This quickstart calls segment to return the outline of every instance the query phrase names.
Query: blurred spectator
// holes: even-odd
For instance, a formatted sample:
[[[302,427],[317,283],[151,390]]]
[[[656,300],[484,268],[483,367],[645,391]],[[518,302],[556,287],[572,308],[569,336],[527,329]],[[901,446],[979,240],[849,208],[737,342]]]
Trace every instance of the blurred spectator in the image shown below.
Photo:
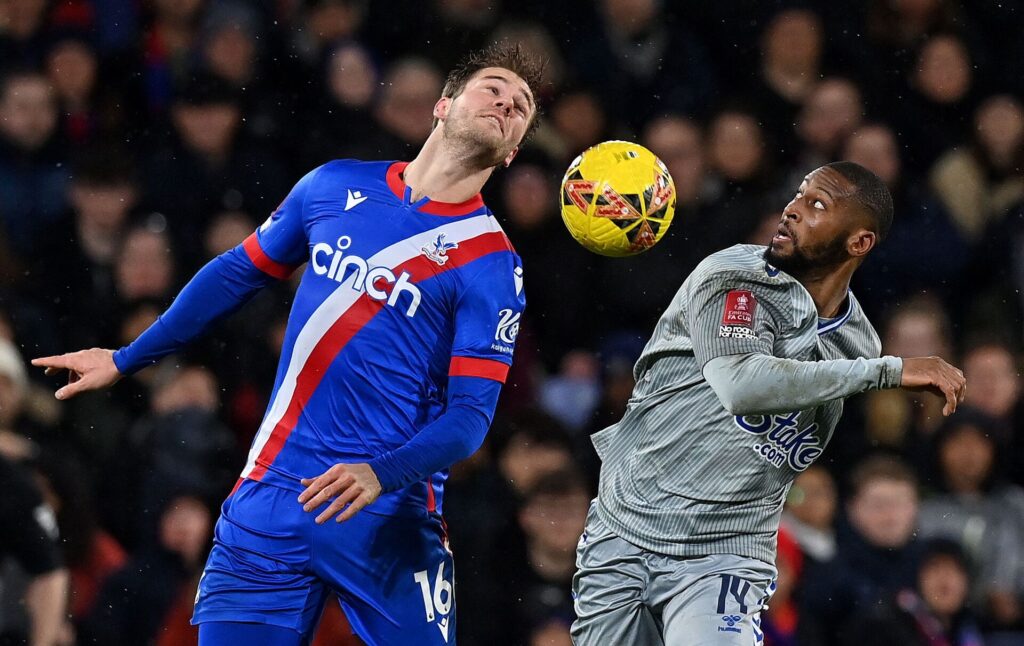
[[[62,131],[69,143],[79,145],[88,142],[102,125],[103,118],[95,107],[99,62],[97,53],[85,35],[74,32],[66,32],[53,39],[49,46],[46,59],[46,70],[60,106]]]
[[[64,152],[56,140],[57,108],[54,92],[46,75],[29,70],[13,70],[0,77],[0,206],[0,224],[13,251],[24,260],[29,258],[37,238],[56,222],[65,209],[65,190],[69,174],[64,166]]]
[[[494,620],[497,595],[503,594],[501,588],[520,580],[504,581],[498,577],[497,568],[505,571],[500,561],[522,550],[522,534],[516,523],[517,514],[529,493],[543,481],[548,481],[573,468],[570,437],[554,418],[537,410],[525,410],[497,419],[485,445],[467,464],[454,467],[451,485],[445,500],[445,516],[451,521],[452,545],[461,564],[457,602],[459,606],[458,639],[466,643],[487,643],[491,640],[502,640],[506,630],[515,629],[518,636],[530,628],[526,625],[511,626]]]
[[[693,32],[657,0],[602,0],[578,17],[576,28],[570,32],[567,50],[570,62],[574,65],[580,81],[598,93],[611,116],[636,130],[654,114],[667,110],[693,115],[702,114],[708,109],[715,94],[715,77],[711,61],[704,47]]]
[[[799,614],[797,602],[794,597],[802,575],[804,558],[798,543],[784,528],[780,528],[778,535],[776,563],[777,575],[775,587],[766,610],[761,613],[761,628],[764,635],[764,646],[793,646],[799,643]]]
[[[1001,94],[986,99],[975,112],[973,135],[965,144],[950,150],[938,160],[929,173],[929,185],[950,213],[964,238],[972,242],[978,241],[987,227],[1003,218],[1010,207],[1024,198],[1024,107],[1011,95]]]
[[[215,257],[229,250],[242,243],[253,231],[255,224],[249,215],[240,211],[225,211],[212,218],[203,240],[204,249],[208,259]]]
[[[82,626],[81,635],[85,643],[112,646],[161,643],[186,645],[197,643],[197,629],[187,623],[188,614],[179,611],[178,606],[191,607],[211,536],[212,514],[201,498],[182,493],[163,503],[159,509],[158,528],[154,537],[141,546],[120,570],[108,578],[100,593],[92,614]]]
[[[1007,432],[992,418],[963,407],[941,427],[934,437],[934,486],[940,494],[924,499],[919,517],[921,537],[943,537],[958,541],[978,568],[971,595],[975,606],[1000,627],[1012,626],[1022,618],[1020,597],[1024,589],[1019,589],[1024,563],[1024,490],[1005,484],[1001,458],[1006,455]]]
[[[1016,356],[1006,344],[995,341],[981,342],[970,347],[963,353],[962,368],[972,387],[970,406],[990,416],[1010,431],[1006,464],[1006,474],[1009,480],[1020,486],[1024,486],[1024,423],[1021,396],[1021,377]]]
[[[563,356],[560,370],[543,382],[539,395],[540,403],[543,409],[557,419],[574,433],[588,426],[601,394],[600,368],[596,357],[588,352],[580,350],[571,350]]]
[[[175,268],[174,256],[168,236],[162,231],[154,227],[139,226],[126,233],[115,263],[115,283],[117,294],[122,301],[128,303],[149,299],[158,301],[169,300],[175,285]]]
[[[53,510],[45,503],[38,489],[21,467],[0,456],[0,487],[4,491],[0,504],[0,557],[12,558],[28,579],[24,588],[20,590],[13,580],[1,581],[3,596],[23,596],[23,605],[19,611],[28,615],[24,618],[12,616],[6,611],[0,616],[0,641],[7,643],[24,643],[49,646],[65,643],[69,637],[66,624],[67,608],[68,572],[63,567],[60,553],[58,529]],[[15,605],[9,599],[0,605],[6,610]]]
[[[297,4],[302,7],[300,20],[287,36],[292,40],[289,50],[302,61],[307,69],[313,69],[323,58],[328,49],[336,43],[352,40],[357,36],[363,26],[370,3],[365,0],[306,0]],[[399,15],[396,11],[392,16]]]
[[[893,197],[895,215],[889,235],[873,250],[872,257],[858,270],[855,287],[858,298],[870,315],[884,315],[886,306],[896,305],[913,294],[931,293],[951,304],[959,298],[963,274],[968,258],[968,247],[939,201],[922,185],[916,183],[904,172],[895,136],[891,129],[883,125],[867,125],[852,134],[846,144],[843,157],[866,167],[886,183]]]
[[[368,50],[357,42],[345,41],[327,52],[321,75],[322,85],[320,100],[304,112],[304,156],[307,166],[313,167],[331,160],[356,155],[364,136],[373,129],[371,110],[378,88],[380,74],[376,63]]]
[[[805,8],[790,8],[778,12],[766,26],[760,40],[760,66],[758,75],[748,94],[753,105],[757,105],[770,146],[774,149],[780,161],[787,163],[794,161],[797,152],[793,126],[801,107],[818,85],[821,74],[824,35],[824,27],[820,18],[813,10]]]
[[[546,414],[536,411],[525,411],[507,419],[495,432],[494,448],[498,470],[515,495],[520,499],[545,475],[567,468],[572,464],[571,442],[568,434],[557,421]]]
[[[701,237],[705,240],[707,252],[716,251],[744,241],[760,223],[765,206],[778,183],[771,171],[770,155],[757,117],[746,108],[729,108],[718,113],[708,127],[706,153],[709,168],[720,185],[716,201],[702,227]]]
[[[189,74],[193,72],[191,60],[203,7],[205,0],[152,0],[152,20],[142,38],[142,60],[146,101],[151,113],[155,116],[162,115],[170,105],[176,91],[185,84]]]
[[[909,89],[906,96],[896,105],[895,121],[905,151],[904,158],[908,173],[918,176],[924,175],[943,153],[966,140],[975,102],[974,66],[962,38],[951,34],[938,34],[923,42],[918,51],[916,60],[909,75]]]
[[[998,420],[1008,427],[1013,427],[1021,393],[1021,380],[1016,358],[1008,345],[995,341],[983,341],[967,349],[962,358],[962,369],[972,388],[970,406]]]
[[[198,367],[177,367],[171,356],[160,367],[153,389],[150,414],[137,422],[124,440],[114,472],[101,483],[108,505],[104,510],[105,520],[124,544],[132,546],[150,539],[155,527],[155,513],[178,491],[187,490],[207,501],[220,500],[228,493],[235,479],[234,465],[239,452],[231,433],[215,418],[220,402],[217,381],[207,369]]]
[[[717,249],[697,224],[710,221],[709,209],[718,196],[719,186],[709,177],[705,135],[699,124],[679,114],[670,113],[654,119],[645,126],[641,142],[659,157],[669,170],[676,190],[677,203],[673,226],[660,243],[660,254],[649,254],[639,257],[641,264],[655,263],[658,256],[669,259],[653,267],[649,275],[665,276],[663,288],[669,297],[675,293],[682,281],[700,260]],[[663,308],[669,301],[662,296],[659,306]],[[653,291],[660,288],[651,286],[647,289]]]
[[[803,180],[804,176],[819,166],[842,158],[843,146],[849,137],[860,125],[864,117],[865,110],[860,91],[853,81],[839,77],[827,77],[812,87],[797,117],[796,132],[800,147],[796,152],[795,171],[791,178],[790,184],[797,187]]]
[[[781,525],[797,543],[811,565],[828,564],[836,554],[835,519],[838,501],[834,479],[827,469],[820,465],[812,465],[797,476],[789,492],[783,514]]]
[[[242,209],[263,218],[284,198],[288,179],[281,164],[266,151],[257,147],[239,133],[242,116],[239,94],[223,80],[212,76],[197,74],[178,95],[171,110],[173,133],[169,142],[152,150],[144,164],[146,204],[166,215],[169,228],[183,254],[184,265],[191,267],[198,263],[197,248],[190,242],[200,239],[208,218],[221,211]]]
[[[588,148],[607,139],[609,124],[608,115],[593,92],[582,88],[569,88],[557,97],[550,110],[550,121],[554,129],[548,133],[551,140],[546,142],[544,138],[538,139],[538,145],[542,146],[551,156],[567,165],[574,158]],[[547,134],[542,131],[539,135]]]
[[[929,35],[964,27],[963,17],[959,16],[955,4],[950,0],[911,0],[894,2],[890,0],[870,0],[864,13],[864,34],[867,46],[862,42],[860,48],[860,57],[863,61],[862,68],[883,85],[882,91],[891,92],[901,85],[898,74],[911,68],[915,48]]]
[[[884,602],[899,590],[914,585],[920,548],[914,533],[918,509],[917,479],[909,467],[897,459],[881,455],[865,458],[851,473],[850,494],[846,509],[846,521],[838,537],[836,558],[825,568],[821,568],[816,576],[804,578],[801,615],[807,621],[808,629],[821,636],[821,644],[836,644],[845,629],[846,618]]]
[[[124,565],[127,556],[118,542],[98,525],[93,480],[72,454],[64,455],[45,453],[34,463],[36,479],[47,505],[54,511],[61,538],[61,552],[70,574],[70,619],[77,624],[92,612],[100,589],[107,578]]]
[[[376,125],[369,134],[362,137],[365,147],[358,151],[358,156],[382,159],[412,159],[415,151],[427,137],[431,130],[433,108],[441,92],[444,80],[438,67],[427,59],[419,58],[406,58],[394,63],[385,73],[373,112]]]
[[[552,631],[551,620],[558,620],[566,636],[574,615],[570,590],[572,577],[575,571],[575,548],[583,529],[591,497],[582,477],[572,470],[549,472],[537,480],[527,492],[518,514],[518,524],[522,534],[521,543],[508,533],[497,546],[493,555],[495,565],[492,571],[496,585],[490,603],[495,634],[489,643],[513,645],[529,643],[534,630]]]
[[[113,342],[113,331],[118,313],[114,266],[133,210],[138,199],[137,179],[131,158],[123,148],[106,145],[97,145],[83,150],[74,164],[68,194],[72,212],[60,226],[40,241],[38,254],[31,269],[32,287],[56,316],[62,328],[62,343],[67,347],[105,347]]]
[[[44,25],[49,2],[45,0],[18,0],[0,3],[0,60],[9,65],[36,65],[41,62],[44,46]]]
[[[864,433],[869,444],[900,451],[919,468],[926,464],[928,438],[942,422],[943,399],[930,393],[889,390],[869,393],[865,400],[866,426]],[[901,356],[936,356],[949,358],[953,356],[951,324],[940,302],[931,297],[917,297],[895,309],[883,328],[882,341],[882,354]]]
[[[857,616],[843,636],[841,644],[853,646],[869,643],[880,646],[982,646],[983,641],[977,622],[970,609],[968,593],[971,579],[971,566],[967,557],[955,542],[938,539],[928,542],[923,551],[915,586],[900,591],[894,598],[875,608],[867,609]]]

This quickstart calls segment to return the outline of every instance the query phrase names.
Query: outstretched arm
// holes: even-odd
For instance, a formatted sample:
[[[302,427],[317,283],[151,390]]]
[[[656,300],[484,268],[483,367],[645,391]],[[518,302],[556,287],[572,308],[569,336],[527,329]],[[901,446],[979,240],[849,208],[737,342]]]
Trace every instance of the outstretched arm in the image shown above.
[[[48,375],[64,370],[70,371],[69,383],[56,392],[57,399],[66,399],[80,393],[109,386],[126,374],[130,374],[172,353],[197,337],[212,323],[237,310],[259,290],[273,281],[275,277],[259,269],[245,252],[244,244],[214,259],[201,269],[176,298],[169,309],[133,342],[117,351],[96,348],[55,356],[33,359],[31,364],[45,368]]]
[[[966,394],[966,383],[962,372],[937,357],[903,359],[891,356],[872,359],[802,361],[752,353],[715,357],[704,366],[704,376],[730,414],[739,415],[782,413],[804,409],[824,402],[847,397],[867,390],[902,387],[934,392],[946,398],[944,415],[951,415]]]
[[[213,322],[237,310],[259,290],[274,280],[286,278],[306,259],[308,241],[304,221],[305,205],[309,189],[320,169],[316,169],[302,178],[267,221],[240,245],[207,263],[186,286],[165,313],[133,342],[117,351],[96,348],[55,356],[33,359],[33,365],[45,367],[48,375],[65,370],[69,371],[69,383],[56,392],[57,399],[65,399],[85,391],[103,388],[177,350],[198,336]]]

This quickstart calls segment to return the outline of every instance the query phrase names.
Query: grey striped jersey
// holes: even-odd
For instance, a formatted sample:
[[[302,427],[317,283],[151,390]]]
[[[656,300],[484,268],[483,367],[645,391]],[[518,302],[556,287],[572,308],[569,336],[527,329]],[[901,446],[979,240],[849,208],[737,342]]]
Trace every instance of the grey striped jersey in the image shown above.
[[[654,552],[683,556],[733,554],[774,562],[776,537],[783,503],[794,477],[818,458],[828,442],[842,412],[843,401],[826,389],[810,408],[736,417],[728,412],[701,373],[708,362],[717,357],[755,353],[815,363],[808,366],[828,368],[831,359],[870,358],[857,364],[868,367],[879,388],[895,386],[892,364],[879,364],[880,339],[851,293],[839,318],[820,320],[810,295],[796,279],[765,264],[763,246],[737,245],[707,257],[685,281],[657,325],[634,370],[637,383],[622,421],[594,435],[593,441],[602,461],[597,509],[602,519],[623,539]],[[785,402],[785,388],[800,387],[803,401],[818,379],[792,384],[775,374],[757,385]]]

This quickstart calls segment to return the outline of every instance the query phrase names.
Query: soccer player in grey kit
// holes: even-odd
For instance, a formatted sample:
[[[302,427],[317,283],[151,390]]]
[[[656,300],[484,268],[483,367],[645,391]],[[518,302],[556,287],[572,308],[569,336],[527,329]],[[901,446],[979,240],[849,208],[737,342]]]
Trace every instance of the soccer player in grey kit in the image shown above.
[[[898,387],[932,391],[945,397],[944,415],[951,415],[967,390],[963,373],[939,358],[880,357],[880,340],[848,286],[855,270],[891,227],[892,198],[880,179],[856,163],[836,162],[810,172],[784,210],[779,227],[769,246],[737,245],[707,257],[684,282],[658,324],[635,367],[636,386],[622,420],[592,438],[602,462],[599,491],[579,543],[573,588],[577,617],[571,632],[576,646],[640,645],[752,645],[761,643],[759,616],[774,589],[776,540],[783,503],[794,477],[820,457],[841,415],[844,398],[867,390]]]

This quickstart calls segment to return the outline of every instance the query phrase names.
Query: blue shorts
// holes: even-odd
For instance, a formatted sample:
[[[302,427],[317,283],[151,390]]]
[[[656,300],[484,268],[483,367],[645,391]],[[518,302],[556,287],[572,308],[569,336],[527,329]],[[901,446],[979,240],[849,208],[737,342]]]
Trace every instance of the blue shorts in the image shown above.
[[[441,517],[424,511],[422,517],[386,516],[363,510],[341,525],[332,519],[320,526],[313,521],[318,512],[304,513],[296,492],[247,480],[224,502],[215,530],[214,546],[200,582],[192,623],[215,622],[246,622],[270,624],[292,629],[307,637],[314,632],[329,591],[335,591],[355,633],[369,645],[449,645],[455,643],[455,609],[453,591],[453,562]]]

